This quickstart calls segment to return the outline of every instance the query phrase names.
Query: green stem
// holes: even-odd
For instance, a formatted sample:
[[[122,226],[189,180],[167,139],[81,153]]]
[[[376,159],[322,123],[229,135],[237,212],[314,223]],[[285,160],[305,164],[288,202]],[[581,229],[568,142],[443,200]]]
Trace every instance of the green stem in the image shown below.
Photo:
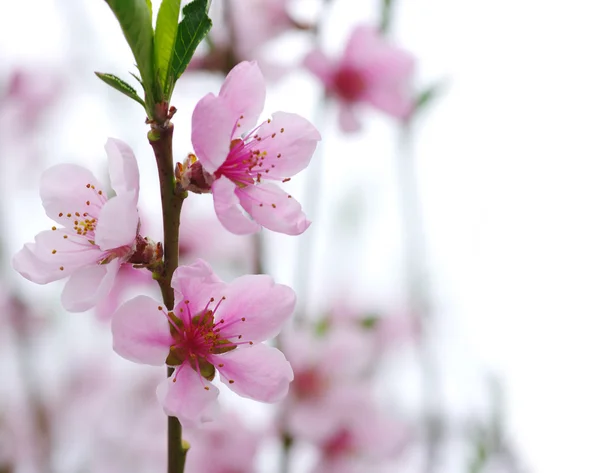
[[[161,196],[163,223],[163,237],[164,263],[155,276],[160,287],[164,303],[168,310],[172,310],[174,306],[174,292],[171,286],[172,275],[178,266],[179,252],[179,231],[181,210],[186,193],[176,186],[174,170],[172,146],[173,126],[167,119],[163,124],[153,123],[148,138],[155,155],[159,177]],[[186,451],[183,447],[182,438],[182,427],[177,417],[168,417],[168,473],[183,473]],[[168,377],[173,373],[173,369],[168,367]]]

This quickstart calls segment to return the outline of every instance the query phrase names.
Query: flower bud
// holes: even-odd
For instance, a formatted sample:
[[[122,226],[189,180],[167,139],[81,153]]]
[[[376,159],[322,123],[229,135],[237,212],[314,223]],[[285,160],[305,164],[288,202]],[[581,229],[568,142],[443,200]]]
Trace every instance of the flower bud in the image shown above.
[[[177,163],[175,171],[176,179],[183,189],[189,191],[200,194],[210,192],[212,184],[215,180],[214,176],[206,171],[195,155],[190,153],[186,158],[183,163]]]

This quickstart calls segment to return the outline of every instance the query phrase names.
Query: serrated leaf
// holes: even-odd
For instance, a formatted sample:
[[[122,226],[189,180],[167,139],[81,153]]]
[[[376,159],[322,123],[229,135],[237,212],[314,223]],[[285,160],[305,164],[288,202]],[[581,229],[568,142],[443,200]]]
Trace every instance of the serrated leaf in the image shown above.
[[[163,0],[160,6],[157,18],[154,49],[155,65],[161,86],[165,92],[166,97],[169,98],[168,90],[169,92],[168,76],[172,70],[170,70],[174,49],[175,41],[177,36],[179,15],[181,0]]]
[[[127,41],[132,51],[144,85],[148,109],[152,111],[153,103],[159,98],[153,97],[154,83],[155,79],[154,70],[153,41],[154,37],[151,14],[147,0],[105,0],[117,18]]]
[[[120,92],[131,98],[145,107],[145,103],[139,96],[134,88],[130,85],[115,75],[103,73],[95,72],[96,75],[104,82]]]
[[[212,23],[207,13],[208,5],[208,0],[194,0],[183,8],[183,18],[179,25],[173,55],[173,59],[171,67],[171,74],[175,82],[183,73],[187,67],[198,45],[210,30]]]

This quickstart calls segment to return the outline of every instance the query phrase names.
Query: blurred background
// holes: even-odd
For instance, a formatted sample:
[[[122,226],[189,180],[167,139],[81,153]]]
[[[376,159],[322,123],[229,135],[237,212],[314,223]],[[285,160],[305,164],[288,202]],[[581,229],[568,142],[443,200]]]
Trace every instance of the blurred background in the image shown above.
[[[257,59],[269,84],[264,118],[279,109],[304,115],[318,127],[323,138],[309,168],[286,184],[314,223],[300,238],[263,231],[257,238],[229,235],[215,218],[210,195],[192,195],[185,203],[181,253],[185,262],[204,257],[226,281],[246,273],[265,272],[296,290],[299,298],[296,319],[277,341],[295,367],[296,379],[287,400],[274,407],[243,400],[222,389],[223,418],[203,430],[186,434],[192,444],[186,471],[204,473],[343,471],[370,472],[552,472],[600,470],[595,447],[600,415],[600,386],[596,380],[600,274],[600,227],[597,214],[600,143],[600,68],[597,60],[599,5],[590,1],[382,0],[214,0],[211,12],[215,27],[174,91],[175,159],[181,162],[190,151],[191,111],[201,96],[218,90],[227,70],[241,59]],[[61,282],[39,287],[21,278],[10,266],[11,257],[38,232],[52,225],[43,210],[37,189],[42,170],[61,161],[82,164],[108,183],[104,146],[107,137],[121,138],[134,148],[141,169],[141,213],[145,235],[161,240],[158,183],[142,109],[95,78],[94,70],[128,77],[134,62],[111,10],[100,0],[31,0],[26,3],[3,0],[0,18],[0,188],[2,284],[0,298],[0,473],[164,471],[165,419],[153,393],[163,372],[123,361],[111,350],[110,316],[115,307],[132,295],[157,292],[146,274],[125,275],[119,292],[90,313],[68,314],[60,308]],[[338,66],[348,40],[359,26],[371,26],[383,43],[412,64],[400,79],[411,112],[395,116],[365,100],[354,105],[361,129],[345,132],[338,115],[354,97],[338,82],[328,83],[306,67],[308,54],[318,48]]]

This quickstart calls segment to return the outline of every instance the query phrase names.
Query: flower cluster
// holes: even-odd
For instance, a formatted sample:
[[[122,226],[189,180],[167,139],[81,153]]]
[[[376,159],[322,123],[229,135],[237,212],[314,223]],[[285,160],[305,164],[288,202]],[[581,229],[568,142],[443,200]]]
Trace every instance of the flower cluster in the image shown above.
[[[41,284],[67,278],[61,301],[67,310],[80,313],[99,304],[102,318],[111,318],[115,352],[130,360],[151,365],[168,365],[174,373],[156,389],[166,414],[178,417],[183,424],[195,425],[209,418],[219,391],[211,382],[218,371],[222,382],[239,395],[265,402],[279,401],[286,395],[293,376],[292,368],[280,351],[262,342],[277,334],[294,310],[295,294],[289,287],[277,284],[267,275],[243,276],[226,285],[203,260],[176,268],[169,283],[175,295],[175,306],[170,307],[147,296],[134,297],[115,310],[125,288],[133,281],[148,282],[149,278],[137,278],[138,269],[148,268],[160,276],[164,270],[162,248],[140,233],[142,226],[138,212],[139,172],[133,150],[121,140],[109,139],[106,148],[112,192],[104,186],[86,169],[78,165],[62,164],[46,170],[41,179],[41,198],[47,215],[59,225],[37,235],[34,243],[27,243],[13,258],[13,267],[30,281]],[[316,129],[305,119],[297,115],[281,112],[255,126],[264,105],[266,91],[264,79],[256,63],[243,62],[231,71],[217,96],[210,94],[199,101],[192,118],[192,143],[197,156],[191,155],[175,171],[181,191],[213,192],[216,215],[227,230],[240,234],[255,232],[263,226],[272,230],[294,235],[304,232],[310,224],[297,201],[266,179],[285,181],[308,165],[320,137]]]

